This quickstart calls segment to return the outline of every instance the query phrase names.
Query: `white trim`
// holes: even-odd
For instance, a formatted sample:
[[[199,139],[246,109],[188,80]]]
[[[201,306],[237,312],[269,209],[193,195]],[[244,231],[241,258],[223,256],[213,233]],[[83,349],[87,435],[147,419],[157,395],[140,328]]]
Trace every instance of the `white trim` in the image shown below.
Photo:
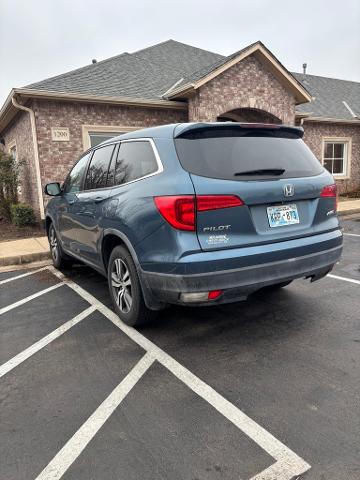
[[[135,126],[137,127],[132,126],[106,125],[95,124],[93,125],[87,124],[81,126],[82,130],[82,138],[84,151],[88,150],[91,146],[90,137],[90,132],[99,133],[105,133],[112,132],[120,134],[135,131],[145,127],[141,126]]]
[[[321,162],[324,166],[325,154],[325,143],[339,143],[344,144],[344,159],[343,157],[344,165],[344,169],[343,173],[339,174],[332,173],[334,179],[338,180],[342,180],[351,178],[351,159],[352,141],[352,137],[332,137],[326,136],[322,138],[322,151]]]

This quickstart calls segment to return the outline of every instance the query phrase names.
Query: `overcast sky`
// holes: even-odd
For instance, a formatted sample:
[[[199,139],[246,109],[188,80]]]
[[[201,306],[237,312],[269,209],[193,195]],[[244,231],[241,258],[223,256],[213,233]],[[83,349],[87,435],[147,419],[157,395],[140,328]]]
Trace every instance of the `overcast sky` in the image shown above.
[[[81,0],[0,0],[0,105],[4,102],[12,87],[20,87],[91,63],[91,59],[101,60],[125,51],[130,52],[161,42],[169,38],[226,55],[260,39],[290,71],[300,71],[304,62],[308,62],[308,73],[318,75],[360,81],[360,0],[185,0]]]

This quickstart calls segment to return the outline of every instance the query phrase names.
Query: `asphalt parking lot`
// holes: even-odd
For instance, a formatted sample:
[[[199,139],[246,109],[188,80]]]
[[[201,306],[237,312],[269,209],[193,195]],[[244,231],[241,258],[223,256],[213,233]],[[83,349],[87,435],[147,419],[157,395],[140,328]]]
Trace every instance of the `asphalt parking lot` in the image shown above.
[[[259,292],[245,302],[211,308],[172,308],[165,310],[154,324],[137,330],[124,326],[112,312],[105,279],[87,267],[77,266],[60,274],[50,268],[0,273],[0,480],[50,479],[81,480],[154,480],[255,479],[260,480],[300,478],[318,480],[359,480],[360,473],[360,218],[343,221],[345,235],[343,257],[330,276],[312,284],[300,279],[277,293]]]

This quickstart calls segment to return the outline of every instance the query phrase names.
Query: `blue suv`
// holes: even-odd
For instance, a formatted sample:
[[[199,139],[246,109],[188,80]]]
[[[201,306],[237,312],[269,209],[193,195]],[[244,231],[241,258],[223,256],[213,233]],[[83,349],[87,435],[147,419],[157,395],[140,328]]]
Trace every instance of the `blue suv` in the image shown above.
[[[169,304],[194,305],[214,305],[246,299],[249,294],[262,288],[275,289],[288,285],[293,279],[303,277],[317,280],[326,275],[340,258],[342,247],[342,237],[336,213],[336,188],[333,178],[322,166],[302,140],[303,129],[281,125],[226,123],[188,123],[168,125],[141,130],[116,137],[92,148],[83,154],[68,175],[63,185],[52,183],[46,185],[45,192],[54,198],[48,203],[46,211],[46,226],[53,262],[57,268],[74,259],[82,261],[107,276],[110,294],[119,317],[126,323],[134,326],[149,321],[157,311]]]

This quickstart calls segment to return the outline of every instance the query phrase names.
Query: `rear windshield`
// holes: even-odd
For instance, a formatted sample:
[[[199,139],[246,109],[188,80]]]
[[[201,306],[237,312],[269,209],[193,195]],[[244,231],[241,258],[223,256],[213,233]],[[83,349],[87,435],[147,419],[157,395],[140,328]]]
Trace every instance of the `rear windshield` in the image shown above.
[[[203,131],[189,131],[179,138],[175,138],[175,144],[178,156],[183,168],[189,172],[201,176],[229,180],[255,180],[259,179],[304,177],[318,175],[323,171],[323,167],[303,141],[297,134],[290,131],[245,129],[234,131],[234,129],[211,129]]]

